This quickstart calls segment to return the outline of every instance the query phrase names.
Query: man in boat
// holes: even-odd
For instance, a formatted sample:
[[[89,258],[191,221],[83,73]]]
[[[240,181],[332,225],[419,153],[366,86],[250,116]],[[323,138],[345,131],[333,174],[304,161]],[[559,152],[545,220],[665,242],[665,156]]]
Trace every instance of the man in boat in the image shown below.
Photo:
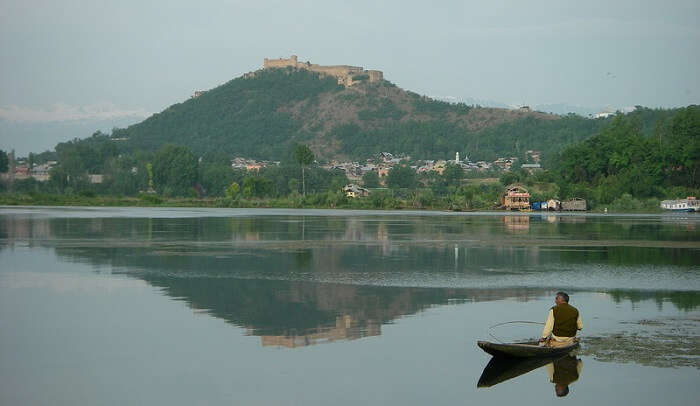
[[[564,292],[557,292],[555,299],[555,306],[550,309],[540,340],[540,345],[544,345],[552,347],[563,347],[573,344],[577,331],[582,329],[583,325],[578,310],[574,307],[568,304],[569,300],[569,295]]]
[[[551,383],[554,383],[554,388],[556,396],[561,397],[567,396],[569,392],[569,385],[578,380],[581,374],[583,365],[582,361],[574,356],[567,355],[546,365],[546,369]]]

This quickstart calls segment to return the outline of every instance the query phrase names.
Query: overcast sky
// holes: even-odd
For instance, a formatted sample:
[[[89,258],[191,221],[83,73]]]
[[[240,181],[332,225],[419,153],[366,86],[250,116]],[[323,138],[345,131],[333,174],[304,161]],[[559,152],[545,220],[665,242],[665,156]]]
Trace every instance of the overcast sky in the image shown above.
[[[497,1],[301,1],[204,1],[148,1],[0,0],[0,118],[5,120],[44,121],[96,117],[100,119],[154,113],[188,97],[195,89],[208,89],[260,67],[264,57],[286,57],[292,54],[319,64],[351,64],[384,71],[385,78],[406,89],[433,96],[492,100],[510,104],[566,103],[571,105],[624,107],[636,105],[671,107],[700,103],[700,1]]]

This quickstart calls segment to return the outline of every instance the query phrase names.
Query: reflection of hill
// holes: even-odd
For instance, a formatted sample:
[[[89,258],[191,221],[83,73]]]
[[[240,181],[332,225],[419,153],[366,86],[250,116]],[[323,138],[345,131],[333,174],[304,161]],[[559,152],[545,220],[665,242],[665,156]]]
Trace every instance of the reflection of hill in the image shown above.
[[[205,310],[212,315],[249,330],[251,334],[263,336],[263,345],[298,346],[342,339],[351,339],[380,334],[380,326],[402,316],[416,313],[435,305],[443,305],[454,299],[478,301],[514,297],[525,300],[543,293],[525,289],[493,290],[481,290],[383,287],[270,280],[255,280],[212,277],[179,277],[168,274],[163,275],[151,272],[139,273],[138,277],[162,289],[169,296],[185,301],[191,308]]]
[[[469,281],[496,280],[502,275],[542,271],[542,267],[554,264],[633,264],[692,265],[695,261],[693,248],[612,246],[596,245],[594,249],[586,245],[568,247],[561,242],[587,237],[586,242],[599,242],[602,238],[629,243],[625,238],[651,238],[652,242],[689,243],[687,231],[678,232],[677,225],[657,223],[624,224],[606,223],[607,219],[589,219],[583,223],[550,222],[534,217],[513,217],[516,225],[527,224],[524,233],[511,234],[507,226],[510,222],[497,217],[312,217],[290,216],[236,218],[38,218],[0,215],[0,237],[4,246],[19,243],[52,248],[61,258],[101,266],[107,265],[117,272],[124,272],[163,289],[166,294],[262,337],[262,344],[292,347],[380,334],[382,325],[405,315],[414,314],[432,306],[446,304],[450,299],[477,301],[510,298],[524,300],[544,294],[544,290],[510,289],[464,289],[364,286],[357,284],[374,277],[375,285],[382,285],[382,275],[388,275],[401,282],[422,286],[421,278],[441,281],[437,286],[456,286],[448,282],[464,277]],[[613,296],[625,300],[646,300],[669,301],[681,309],[690,310],[698,308],[700,299],[695,292],[614,292]]]

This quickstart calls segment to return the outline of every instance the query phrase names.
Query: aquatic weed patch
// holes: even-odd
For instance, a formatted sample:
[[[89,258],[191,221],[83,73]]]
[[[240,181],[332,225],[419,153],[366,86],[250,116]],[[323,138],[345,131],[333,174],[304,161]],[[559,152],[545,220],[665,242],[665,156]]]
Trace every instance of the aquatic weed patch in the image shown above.
[[[621,332],[598,336],[586,337],[582,342],[581,354],[591,356],[596,360],[604,362],[631,363],[666,368],[693,367],[700,370],[700,319],[664,319],[662,320],[642,320],[635,322],[625,322],[620,324],[634,324],[643,328],[633,332]]]

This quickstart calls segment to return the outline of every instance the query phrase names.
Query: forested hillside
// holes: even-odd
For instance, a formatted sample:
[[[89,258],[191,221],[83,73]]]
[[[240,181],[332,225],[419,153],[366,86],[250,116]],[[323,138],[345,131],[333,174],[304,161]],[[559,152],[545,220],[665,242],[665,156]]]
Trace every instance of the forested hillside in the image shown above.
[[[302,70],[258,70],[167,109],[138,124],[106,134],[96,132],[92,137],[58,144],[54,153],[29,155],[29,166],[55,159],[48,182],[41,182],[31,177],[1,186],[15,193],[50,196],[38,202],[49,203],[61,196],[144,196],[146,202],[163,197],[193,196],[225,199],[215,203],[229,206],[265,204],[282,207],[350,207],[361,208],[434,207],[460,209],[493,209],[504,186],[517,181],[531,187],[533,199],[584,197],[592,207],[639,211],[658,209],[658,199],[696,195],[700,187],[700,106],[666,110],[637,107],[634,111],[607,119],[589,119],[574,115],[556,116],[537,112],[477,107],[436,101],[401,89],[388,82],[364,83],[346,88],[337,85],[335,80]],[[392,192],[373,193],[370,200],[349,201],[340,189],[349,182],[348,173],[338,168],[324,169],[319,163],[333,158],[363,160],[383,151],[411,156],[410,163],[396,164],[381,181],[376,170],[363,175],[361,182],[368,187],[387,186]],[[456,151],[473,161],[515,156],[524,162],[527,150],[540,150],[545,171],[529,172],[514,166],[510,172],[465,170],[457,165],[447,165],[443,172],[417,172],[424,159],[451,159]],[[282,161],[248,171],[244,168],[232,170],[232,157]],[[472,183],[466,178],[500,176],[500,183]],[[19,196],[6,202],[28,202]]]
[[[552,177],[561,185],[561,195],[576,195],[600,203],[608,203],[625,196],[639,198],[685,197],[700,188],[700,106],[690,106],[682,109],[668,110],[656,110],[639,108],[629,115],[617,117],[598,134],[585,141],[571,145],[553,160]]]
[[[261,159],[280,159],[294,143],[308,143],[321,159],[342,158],[362,159],[382,151],[409,155],[416,159],[445,159],[457,152],[474,159],[492,159],[498,156],[522,156],[527,149],[541,150],[544,155],[561,150],[567,144],[585,139],[598,131],[605,120],[591,120],[576,116],[563,117],[537,112],[478,107],[437,101],[399,88],[389,82],[365,83],[347,88],[337,85],[334,79],[303,70],[276,69],[262,70],[240,77],[189,100],[176,104],[138,124],[114,131],[111,137],[124,139],[122,148],[128,151],[154,151],[165,142],[185,146],[198,155],[215,152]]]

